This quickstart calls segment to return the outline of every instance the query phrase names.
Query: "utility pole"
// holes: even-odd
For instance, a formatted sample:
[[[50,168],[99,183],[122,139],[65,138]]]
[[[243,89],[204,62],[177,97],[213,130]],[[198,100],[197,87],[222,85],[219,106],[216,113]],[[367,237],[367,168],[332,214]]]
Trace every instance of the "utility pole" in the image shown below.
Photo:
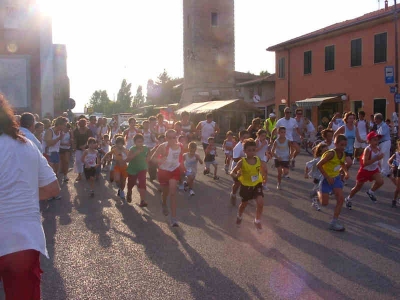
[[[398,59],[399,61],[398,44],[398,23],[397,4],[397,0],[394,0],[394,12],[395,32],[395,87],[396,93],[398,93],[399,81],[399,70],[398,65],[399,67]],[[398,118],[399,116],[399,104],[395,102],[395,111],[397,115]],[[398,119],[397,131],[397,135],[399,135],[399,126],[400,120]]]

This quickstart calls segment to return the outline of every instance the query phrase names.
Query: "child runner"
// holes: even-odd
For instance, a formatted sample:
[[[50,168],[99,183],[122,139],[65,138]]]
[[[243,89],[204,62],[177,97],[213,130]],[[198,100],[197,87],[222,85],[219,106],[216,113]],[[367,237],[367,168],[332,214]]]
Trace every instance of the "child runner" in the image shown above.
[[[335,137],[335,148],[327,151],[323,154],[321,160],[317,163],[317,167],[320,171],[324,178],[321,184],[319,193],[319,201],[324,206],[328,205],[329,201],[329,193],[333,191],[337,201],[332,221],[330,223],[330,229],[336,231],[343,231],[345,230],[344,226],[339,223],[338,219],[344,202],[343,191],[343,183],[340,177],[341,169],[344,173],[345,180],[349,178],[345,163],[345,155],[344,151],[347,145],[347,139],[344,135],[340,134]]]
[[[197,144],[194,142],[190,142],[188,146],[188,148],[189,152],[184,154],[183,153],[183,158],[185,169],[186,170],[185,174],[188,180],[184,182],[185,192],[189,187],[189,192],[190,196],[194,196],[195,192],[193,190],[194,181],[197,173],[197,166],[198,162],[203,165],[203,161],[200,157],[196,152],[197,148]]]
[[[241,159],[241,158],[245,156],[245,154],[243,150],[243,142],[244,140],[249,138],[250,134],[247,130],[243,130],[239,132],[239,142],[234,146],[233,153],[233,159],[231,169],[232,171],[236,166],[236,165]],[[240,186],[240,181],[235,177],[233,177],[234,182],[232,186],[232,189],[230,195],[230,199],[232,206],[236,206],[236,194]]]
[[[110,151],[110,139],[108,134],[104,134],[102,138],[102,141],[99,150],[100,156],[100,160],[102,160],[102,159],[105,155],[107,153]],[[107,164],[108,167],[110,164],[110,160],[108,159],[107,161],[103,162],[103,169],[104,171],[108,171],[109,170],[105,168],[106,164]]]
[[[113,170],[113,178],[117,185],[118,189],[117,195],[123,200],[125,199],[125,195],[124,190],[126,182],[126,179],[128,175],[127,170],[127,165],[125,161],[127,157],[129,152],[124,146],[125,142],[124,137],[120,135],[116,137],[116,143],[115,147],[112,147],[111,151],[107,153],[103,159],[103,164],[108,157],[112,155],[115,163]]]
[[[125,143],[128,150],[129,149],[133,146],[133,138],[136,134],[140,133],[140,131],[136,126],[136,119],[132,117],[128,119],[128,121],[129,127],[125,130],[123,134],[125,139]]]
[[[379,161],[383,158],[384,154],[380,152],[380,150],[378,146],[380,137],[375,131],[371,131],[366,137],[368,145],[365,149],[360,160],[360,167],[357,174],[356,181],[356,185],[352,189],[348,197],[345,198],[346,206],[348,209],[352,209],[352,199],[356,193],[360,190],[366,181],[375,181],[371,188],[366,192],[374,204],[377,202],[374,192],[383,185],[384,182],[380,173],[380,163]]]
[[[177,184],[180,178],[181,171],[184,170],[182,153],[183,153],[182,145],[177,142],[176,130],[170,129],[166,131],[166,137],[167,141],[159,146],[150,158],[159,164],[158,177],[159,182],[162,188],[162,209],[165,216],[169,214],[166,202],[168,196],[170,197],[171,215],[171,227],[178,227],[179,225],[176,219],[176,194]]]
[[[223,143],[222,147],[225,154],[225,164],[224,169],[227,175],[229,172],[229,166],[231,162],[233,153],[234,144],[233,137],[233,133],[232,131],[228,131],[226,134],[226,138]]]
[[[393,183],[395,184],[396,188],[394,193],[394,197],[392,201],[392,208],[396,208],[398,203],[400,206],[400,200],[399,202],[398,197],[400,190],[400,172],[399,168],[400,160],[400,140],[398,140],[397,143],[397,149],[396,151],[389,160],[388,163],[392,166],[393,172],[393,177],[391,177]]]
[[[318,211],[320,211],[320,207],[318,203],[318,190],[320,186],[320,182],[322,181],[323,177],[321,173],[317,168],[317,164],[320,160],[323,153],[327,151],[328,149],[327,145],[323,142],[319,144],[313,149],[314,153],[314,159],[306,163],[305,174],[305,178],[307,179],[311,177],[313,179],[313,183],[314,185],[312,190],[310,194],[312,205]]]
[[[216,149],[217,151],[217,149],[214,142],[214,137],[210,137],[206,140],[208,141],[208,145],[206,149],[205,150],[205,157],[204,161],[206,166],[204,171],[204,175],[209,174],[210,172],[210,166],[213,165],[214,169],[214,175],[213,179],[218,181],[219,177],[217,175],[218,165],[217,161],[215,159],[217,155]]]
[[[260,220],[262,214],[264,203],[263,198],[264,198],[262,185],[266,177],[266,163],[260,160],[260,158],[256,156],[256,142],[252,139],[246,139],[244,142],[244,147],[245,157],[240,160],[232,171],[232,177],[237,178],[240,182],[240,196],[242,197],[242,201],[239,206],[236,223],[239,227],[242,221],[242,216],[249,200],[255,199],[257,203],[256,216],[254,224],[258,231],[262,231],[262,226]]]
[[[291,152],[290,152],[293,147],[291,147],[291,142],[286,137],[286,128],[282,126],[278,128],[278,136],[273,145],[271,151],[272,155],[275,159],[275,166],[278,172],[277,181],[278,181],[277,185],[277,189],[281,191],[281,185],[282,173],[285,178],[289,178],[289,164],[291,157]]]
[[[94,183],[96,175],[96,169],[98,166],[98,159],[97,142],[95,138],[91,137],[88,140],[88,149],[85,150],[82,155],[81,161],[83,162],[84,166],[84,172],[86,179],[89,183],[90,191],[90,196],[93,197],[94,195]]]
[[[257,146],[256,150],[256,154],[261,160],[262,161],[266,163],[268,162],[268,158],[267,155],[269,144],[268,145],[267,135],[267,131],[263,129],[259,129],[257,133],[256,146]],[[263,190],[268,191],[269,191],[268,187],[267,186],[267,169],[265,169],[266,175],[265,179],[265,183],[263,185]]]
[[[144,145],[144,138],[142,134],[136,134],[134,140],[135,146],[130,148],[128,156],[126,160],[129,164],[127,169],[128,175],[128,181],[127,202],[130,203],[132,202],[132,188],[137,184],[138,189],[140,196],[140,200],[139,207],[146,207],[147,205],[145,200],[146,192],[146,175],[148,166],[147,163],[149,159],[149,154],[150,152],[148,147]]]
[[[164,117],[161,113],[157,115],[157,122],[154,128],[156,132],[156,134],[165,134],[167,130],[167,124],[168,124],[165,120],[164,122]]]
[[[188,152],[189,151],[188,146],[188,140],[186,135],[181,135],[178,137],[178,141],[181,145],[182,143],[183,150],[182,155]],[[181,178],[179,182],[178,188],[179,190],[183,190],[185,189],[184,182],[185,173],[183,171],[181,174]],[[175,130],[176,132],[176,129]]]

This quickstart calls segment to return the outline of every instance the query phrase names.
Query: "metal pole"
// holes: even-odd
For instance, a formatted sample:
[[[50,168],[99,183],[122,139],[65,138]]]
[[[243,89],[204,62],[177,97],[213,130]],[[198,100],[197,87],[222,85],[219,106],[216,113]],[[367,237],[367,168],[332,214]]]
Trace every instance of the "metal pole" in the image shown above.
[[[397,0],[394,0],[394,12],[395,32],[395,81],[395,85],[396,93],[398,93],[399,81],[399,76],[398,59],[399,61],[398,52],[398,23],[397,4]],[[395,102],[395,111],[398,117],[399,109],[399,104]],[[397,130],[397,134],[399,137],[399,126],[400,120],[398,120]]]

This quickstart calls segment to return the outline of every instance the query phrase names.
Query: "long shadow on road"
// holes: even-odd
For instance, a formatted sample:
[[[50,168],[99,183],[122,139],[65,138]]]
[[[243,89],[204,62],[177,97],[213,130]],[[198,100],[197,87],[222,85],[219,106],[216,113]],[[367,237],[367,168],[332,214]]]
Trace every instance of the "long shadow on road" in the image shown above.
[[[190,286],[193,298],[198,299],[250,299],[251,297],[239,286],[220,272],[217,268],[212,267],[185,241],[183,232],[179,227],[173,231],[179,243],[173,238],[168,235],[147,215],[140,215],[135,208],[129,205],[116,206],[121,213],[125,223],[132,232],[133,236],[128,235],[115,229],[116,233],[126,236],[136,243],[143,245],[148,259],[161,270],[173,278]],[[179,249],[179,244],[182,246],[190,257],[190,261]],[[147,218],[147,222],[142,221],[142,217]],[[159,248],[162,244],[162,250]]]

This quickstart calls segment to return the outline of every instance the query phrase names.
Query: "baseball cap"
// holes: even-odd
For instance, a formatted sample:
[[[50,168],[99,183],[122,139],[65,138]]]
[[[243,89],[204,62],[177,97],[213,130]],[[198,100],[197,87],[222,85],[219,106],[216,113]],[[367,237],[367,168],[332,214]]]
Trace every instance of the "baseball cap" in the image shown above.
[[[377,134],[376,131],[371,131],[367,136],[367,141],[369,141],[374,138],[379,137],[377,138],[381,138],[381,135]]]
[[[273,113],[270,113],[269,116],[271,118],[275,117],[277,116]]]

